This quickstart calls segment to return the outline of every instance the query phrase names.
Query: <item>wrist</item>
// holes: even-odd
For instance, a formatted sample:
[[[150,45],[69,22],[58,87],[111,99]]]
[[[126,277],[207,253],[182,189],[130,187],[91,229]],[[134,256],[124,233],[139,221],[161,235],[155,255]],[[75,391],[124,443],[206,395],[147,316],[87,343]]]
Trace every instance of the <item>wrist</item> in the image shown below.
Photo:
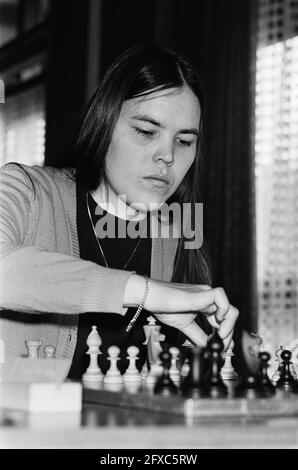
[[[124,292],[123,303],[123,307],[127,308],[130,307],[138,307],[142,301],[144,292],[145,285],[144,276],[133,273],[129,278],[126,284]]]
[[[138,307],[136,312],[133,317],[130,321],[126,329],[126,332],[129,332],[137,320],[143,309],[147,299],[149,291],[149,277],[146,275],[144,275],[144,283],[145,281],[144,291],[141,302],[140,303]]]

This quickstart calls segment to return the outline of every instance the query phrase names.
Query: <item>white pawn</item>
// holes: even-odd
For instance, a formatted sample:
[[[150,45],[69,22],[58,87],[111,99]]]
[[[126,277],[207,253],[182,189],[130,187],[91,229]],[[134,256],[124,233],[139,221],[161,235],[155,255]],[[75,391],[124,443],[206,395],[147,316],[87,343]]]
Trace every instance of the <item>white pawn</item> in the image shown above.
[[[51,359],[55,358],[55,351],[56,353],[55,347],[51,345],[47,345],[44,349],[44,357],[47,359]]]
[[[175,384],[179,384],[180,380],[180,372],[178,368],[177,363],[179,355],[179,349],[175,347],[171,347],[169,350],[169,351],[171,354],[171,365],[169,371],[169,373],[170,377]]]
[[[90,362],[88,367],[82,378],[84,383],[88,382],[97,383],[102,381],[103,375],[98,365],[98,355],[101,354],[100,349],[102,342],[97,330],[97,326],[92,326],[92,330],[88,336],[86,343],[88,347],[86,354],[90,355]]]
[[[104,384],[118,384],[123,383],[123,377],[120,372],[117,366],[117,362],[119,359],[118,357],[120,353],[120,349],[116,346],[110,346],[108,349],[108,353],[109,355],[107,359],[110,361],[110,366],[103,380]]]
[[[37,359],[39,356],[39,349],[42,343],[41,341],[35,340],[26,340],[25,342],[28,352],[28,356],[26,357],[33,359]]]
[[[138,358],[139,349],[135,346],[129,346],[127,350],[128,355],[127,359],[129,359],[129,364],[127,369],[124,375],[123,376],[124,381],[126,382],[130,381],[133,382],[140,382],[141,380],[141,375],[139,371],[136,366],[136,361]]]
[[[190,362],[188,357],[185,357],[185,359],[181,368],[180,374],[180,378],[182,379],[188,376],[190,369]],[[190,349],[194,349],[195,347],[195,345],[191,342],[189,340],[185,340],[183,344],[182,345],[186,350],[186,356],[187,356]]]
[[[232,340],[228,349],[225,354],[225,361],[223,366],[221,369],[220,374],[223,380],[236,380],[238,379],[238,375],[234,369],[232,363],[232,358],[234,355],[233,351],[234,345],[234,341]]]

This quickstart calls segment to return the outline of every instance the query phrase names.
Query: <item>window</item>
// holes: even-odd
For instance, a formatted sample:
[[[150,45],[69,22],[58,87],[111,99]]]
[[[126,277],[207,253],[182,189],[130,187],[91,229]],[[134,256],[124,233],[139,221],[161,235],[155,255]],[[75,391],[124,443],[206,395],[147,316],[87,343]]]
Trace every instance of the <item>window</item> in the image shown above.
[[[0,166],[10,161],[15,161],[30,165],[36,164],[41,166],[44,162],[45,144],[45,116],[44,89],[43,84],[28,90],[18,93],[7,98],[5,104],[0,105]]]
[[[12,40],[18,35],[18,10],[19,4],[18,0],[0,0],[0,47]]]
[[[256,89],[256,126],[255,145],[256,167],[256,199],[258,282],[259,307],[258,318],[258,333],[263,337],[266,349],[274,353],[280,345],[288,345],[293,339],[298,337],[298,162],[298,0],[259,0],[259,32],[257,58]]]
[[[49,14],[50,0],[0,0],[0,77],[5,87],[5,102],[0,104],[0,166],[12,160],[30,165],[36,164],[40,165],[44,164],[45,144],[45,92],[46,58],[47,54],[46,47],[47,21]]]
[[[49,8],[50,4],[49,0],[0,0],[0,47],[19,37],[23,32],[28,31],[41,23],[47,19],[49,12]]]

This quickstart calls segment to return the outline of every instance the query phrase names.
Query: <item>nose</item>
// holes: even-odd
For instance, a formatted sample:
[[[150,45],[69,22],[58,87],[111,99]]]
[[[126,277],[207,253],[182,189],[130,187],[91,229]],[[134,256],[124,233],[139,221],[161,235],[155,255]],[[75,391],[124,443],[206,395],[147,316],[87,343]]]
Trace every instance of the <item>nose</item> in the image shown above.
[[[174,147],[172,142],[162,142],[154,152],[153,157],[154,162],[158,162],[161,161],[165,163],[170,166],[174,164]]]

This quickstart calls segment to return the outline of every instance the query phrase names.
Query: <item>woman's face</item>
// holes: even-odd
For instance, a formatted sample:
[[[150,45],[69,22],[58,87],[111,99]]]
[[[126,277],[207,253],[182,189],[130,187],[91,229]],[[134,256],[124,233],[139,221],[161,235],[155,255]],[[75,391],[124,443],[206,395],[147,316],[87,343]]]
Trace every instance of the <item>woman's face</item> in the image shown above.
[[[106,161],[107,179],[109,194],[109,202],[116,205],[117,195],[127,204],[141,210],[153,210],[161,205],[176,191],[190,167],[195,157],[200,121],[200,105],[198,99],[189,87],[185,86],[181,91],[173,89],[154,92],[148,96],[131,99],[124,102],[108,151]]]

